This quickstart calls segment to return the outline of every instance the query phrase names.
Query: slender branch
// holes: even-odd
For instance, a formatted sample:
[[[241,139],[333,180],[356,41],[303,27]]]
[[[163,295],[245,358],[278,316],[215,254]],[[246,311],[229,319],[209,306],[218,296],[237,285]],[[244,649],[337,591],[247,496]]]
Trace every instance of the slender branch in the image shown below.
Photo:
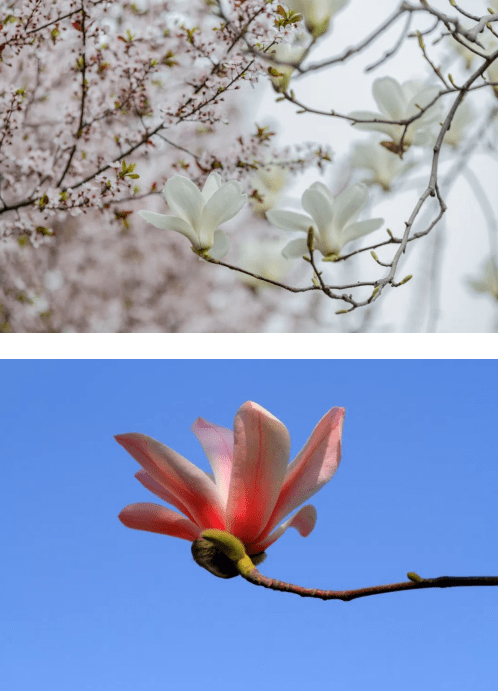
[[[293,593],[305,597],[310,597],[325,600],[335,600],[350,601],[368,596],[407,590],[419,590],[433,588],[442,588],[472,586],[498,586],[498,576],[484,577],[457,577],[443,576],[435,578],[423,578],[412,572],[407,573],[409,581],[344,591],[324,590],[306,588],[263,576],[255,567],[249,573],[240,573],[244,579],[253,584],[274,590]]]
[[[347,601],[373,595],[405,590],[467,586],[487,586],[498,585],[498,576],[470,577],[459,577],[445,576],[434,578],[424,578],[413,572],[407,572],[408,582],[403,582],[345,591],[322,590],[306,588],[263,576],[255,566],[250,556],[246,553],[244,543],[238,538],[227,531],[216,529],[206,529],[201,534],[201,538],[193,543],[209,543],[212,557],[216,555],[226,555],[240,575],[250,583],[274,590],[293,593],[305,597],[311,597],[326,600],[337,599]],[[264,552],[252,556],[257,565],[264,560]],[[201,562],[196,559],[197,563],[213,572],[205,562]]]
[[[83,0],[82,0],[80,9],[81,13],[81,28],[82,42],[81,65],[81,79],[82,87],[80,107],[80,114],[77,132],[75,133],[74,137],[76,141],[82,136],[83,132],[85,105],[87,87],[86,71],[87,67],[86,58],[86,37],[85,14],[85,10]],[[77,142],[72,147],[67,161],[63,171],[56,185],[57,188],[61,185],[70,167],[72,160],[77,149]]]

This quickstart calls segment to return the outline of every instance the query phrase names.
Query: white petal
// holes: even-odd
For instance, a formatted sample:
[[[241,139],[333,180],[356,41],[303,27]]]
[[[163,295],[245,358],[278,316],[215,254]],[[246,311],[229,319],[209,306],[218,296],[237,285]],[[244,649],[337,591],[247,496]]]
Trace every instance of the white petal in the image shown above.
[[[195,247],[199,248],[199,239],[193,228],[183,219],[175,216],[161,214],[145,210],[144,210],[137,212],[142,218],[156,227],[161,229],[172,230],[181,234],[188,238]]]
[[[323,183],[318,181],[314,183],[307,189],[315,189],[321,191],[329,200],[331,204],[333,204],[333,200],[334,198],[327,186]]]
[[[384,219],[380,218],[375,218],[354,223],[346,227],[343,232],[343,241],[344,245],[351,241],[355,240],[380,228],[384,222]]]
[[[305,191],[302,197],[302,203],[303,207],[313,218],[320,232],[325,231],[332,222],[333,206],[330,202],[329,198],[325,196],[321,190],[309,188]]]
[[[282,249],[282,254],[286,259],[297,258],[302,257],[309,252],[307,245],[307,238],[298,238],[291,241]]]
[[[383,132],[394,139],[399,138],[403,129],[401,125],[392,125],[385,123],[370,123],[356,122],[351,124],[356,128],[362,130]],[[361,120],[382,119],[387,119],[384,115],[370,111],[353,111],[348,114],[348,116]]]
[[[439,92],[438,87],[426,87],[417,91],[409,100],[407,106],[407,117],[411,117],[421,111],[420,110],[417,105],[423,108],[435,98]],[[422,117],[425,118],[430,116],[431,120],[437,119],[439,117],[438,108],[435,103],[427,112],[428,113]]]
[[[367,202],[368,196],[367,187],[361,182],[346,189],[335,198],[334,213],[334,226],[340,230],[346,225],[350,223],[356,219]]]
[[[164,195],[169,206],[174,213],[189,223],[193,228],[198,229],[203,207],[205,203],[202,194],[193,182],[189,178],[176,174],[167,181],[164,187]]]
[[[209,254],[215,259],[221,260],[228,253],[229,249],[229,240],[227,235],[223,231],[218,229],[214,233],[213,245],[209,250]]]
[[[248,196],[242,193],[242,185],[237,181],[231,181],[222,185],[213,195],[206,204],[202,213],[201,228],[201,237],[208,234],[212,234],[220,224],[234,217],[241,209],[245,204]]]
[[[401,120],[405,118],[405,112],[406,104],[402,88],[398,81],[391,77],[384,77],[374,81],[372,89],[372,93],[377,104],[381,112],[385,114],[389,119],[396,120]]]
[[[213,171],[209,175],[206,180],[202,190],[202,194],[205,201],[207,202],[211,197],[223,184],[223,182],[219,174]]]
[[[266,216],[272,225],[282,229],[295,231],[297,230],[307,232],[311,226],[316,228],[315,224],[312,218],[303,214],[297,213],[292,211],[280,210],[271,210],[266,212]]]

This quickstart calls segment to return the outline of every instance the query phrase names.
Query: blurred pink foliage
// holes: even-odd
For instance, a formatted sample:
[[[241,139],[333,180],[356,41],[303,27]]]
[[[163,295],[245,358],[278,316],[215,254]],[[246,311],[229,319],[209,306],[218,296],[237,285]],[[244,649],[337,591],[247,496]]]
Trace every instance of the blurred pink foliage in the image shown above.
[[[277,42],[294,31],[294,26],[278,27],[274,21],[276,4],[258,0],[227,1],[230,22],[217,15],[215,2],[198,0],[121,3],[114,0],[7,0],[0,13],[0,330],[4,332],[262,332],[282,305],[282,296],[261,296],[241,282],[238,274],[209,266],[193,254],[184,238],[148,226],[136,215],[139,208],[168,213],[161,191],[167,179],[178,172],[200,186],[213,169],[225,180],[240,179],[248,196],[254,193],[249,176],[269,159],[295,171],[327,161],[327,153],[312,146],[277,151],[272,144],[273,132],[249,119],[255,92],[251,83],[268,78],[266,64],[247,50],[247,45]],[[227,234],[249,239],[271,233],[267,224],[248,209]],[[308,296],[303,296],[298,311],[309,304]]]

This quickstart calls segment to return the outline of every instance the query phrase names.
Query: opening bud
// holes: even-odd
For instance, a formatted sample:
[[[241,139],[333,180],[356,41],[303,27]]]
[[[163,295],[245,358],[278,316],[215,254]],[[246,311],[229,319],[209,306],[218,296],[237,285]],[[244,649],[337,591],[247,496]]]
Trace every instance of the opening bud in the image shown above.
[[[191,549],[194,560],[201,566],[217,577],[228,579],[239,575],[237,563],[242,560],[252,562],[251,568],[263,562],[267,555],[263,552],[247,557],[244,544],[236,537],[225,531],[209,529],[202,533],[202,537],[194,541]]]

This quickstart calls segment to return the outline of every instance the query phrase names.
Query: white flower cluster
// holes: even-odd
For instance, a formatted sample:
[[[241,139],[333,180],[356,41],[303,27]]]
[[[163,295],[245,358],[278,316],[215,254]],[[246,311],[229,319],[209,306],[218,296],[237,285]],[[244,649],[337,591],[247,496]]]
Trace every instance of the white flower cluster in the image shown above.
[[[208,177],[201,192],[191,180],[176,174],[165,183],[164,195],[169,206],[176,215],[165,215],[145,210],[139,211],[140,216],[158,228],[179,232],[190,240],[193,250],[198,254],[220,259],[229,251],[228,238],[217,226],[234,217],[246,203],[247,197],[238,181],[222,182],[219,174],[213,172]],[[309,215],[283,210],[270,210],[266,212],[267,219],[275,226],[282,229],[308,232],[312,227],[314,236],[314,247],[321,252],[325,260],[334,261],[346,244],[378,229],[384,223],[382,218],[356,221],[368,200],[367,187],[361,183],[353,185],[334,198],[326,186],[320,182],[315,182],[302,195],[303,208]],[[282,255],[287,258],[302,257],[308,252],[306,237],[293,240],[282,249]]]

